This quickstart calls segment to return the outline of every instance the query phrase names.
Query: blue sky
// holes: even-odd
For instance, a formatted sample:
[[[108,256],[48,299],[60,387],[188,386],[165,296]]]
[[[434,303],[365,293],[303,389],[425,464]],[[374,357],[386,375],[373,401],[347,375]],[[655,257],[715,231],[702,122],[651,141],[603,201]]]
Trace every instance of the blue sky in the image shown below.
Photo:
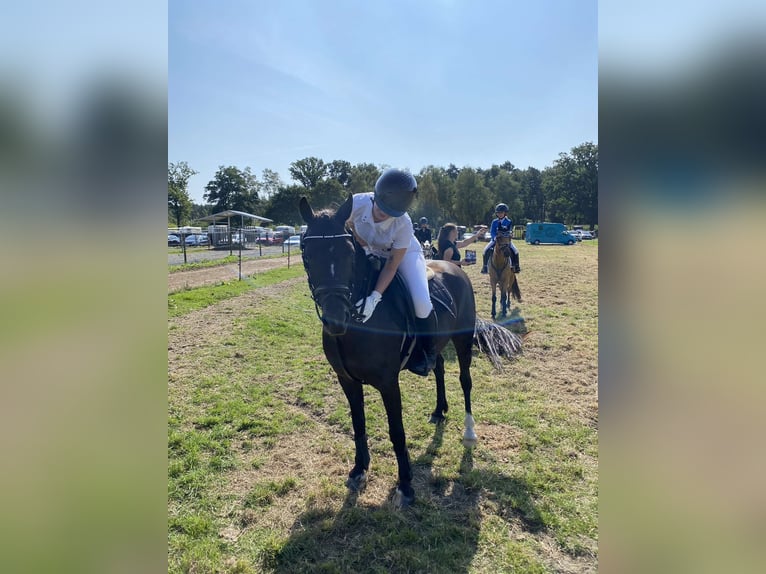
[[[199,174],[190,180],[189,192],[194,202],[201,202],[205,186],[220,165],[250,166],[258,178],[265,167],[276,171],[289,183],[289,163],[306,156],[397,166],[417,171],[428,164],[486,167],[509,160],[519,168],[550,166],[558,155],[585,141],[598,142],[598,63],[597,2],[591,1],[430,0],[377,2],[357,0],[195,1],[171,0],[169,7],[169,162],[187,161]]]

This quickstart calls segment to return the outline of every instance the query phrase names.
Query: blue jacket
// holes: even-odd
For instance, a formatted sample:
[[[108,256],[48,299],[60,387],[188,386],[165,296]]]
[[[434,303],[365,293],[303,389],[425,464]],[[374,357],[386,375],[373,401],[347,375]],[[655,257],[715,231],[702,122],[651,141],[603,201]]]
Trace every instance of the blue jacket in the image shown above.
[[[513,226],[512,221],[506,217],[502,219],[493,219],[490,230],[491,240],[493,243],[496,238],[498,230],[501,228],[508,231],[512,235]]]

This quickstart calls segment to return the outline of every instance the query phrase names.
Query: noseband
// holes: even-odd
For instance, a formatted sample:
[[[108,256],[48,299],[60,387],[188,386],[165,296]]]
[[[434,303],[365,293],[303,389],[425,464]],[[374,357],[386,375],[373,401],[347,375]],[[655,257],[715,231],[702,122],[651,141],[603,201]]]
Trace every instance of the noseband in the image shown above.
[[[330,240],[351,238],[353,242],[353,235],[349,233],[329,235],[304,235],[301,240],[300,248],[301,248],[303,264],[306,271],[311,294],[312,298],[315,303],[315,308],[319,319],[324,323],[325,321],[321,311],[320,311],[330,298],[338,298],[341,302],[346,310],[353,316],[354,310],[352,309],[351,298],[353,290],[354,264],[354,259],[352,256],[352,262],[351,283],[345,283],[336,282],[317,285],[312,279],[309,271],[308,258],[305,253],[305,242],[308,240],[321,240],[325,241]]]

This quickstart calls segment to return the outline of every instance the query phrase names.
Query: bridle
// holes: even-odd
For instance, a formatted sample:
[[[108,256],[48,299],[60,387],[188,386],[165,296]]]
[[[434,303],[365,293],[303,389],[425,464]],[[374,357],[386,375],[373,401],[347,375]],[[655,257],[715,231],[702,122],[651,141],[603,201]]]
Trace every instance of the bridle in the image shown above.
[[[509,257],[511,248],[510,247],[511,238],[510,240],[510,234],[503,233],[498,235],[495,243],[495,247],[500,249],[504,256]],[[503,241],[502,243],[500,240],[501,238],[506,239],[507,237],[508,241],[507,242]]]
[[[341,234],[323,235],[305,235],[301,237],[300,246],[304,268],[306,272],[312,299],[315,304],[315,308],[318,318],[325,323],[321,310],[331,298],[338,298],[353,319],[357,315],[357,310],[353,308],[351,301],[354,288],[355,266],[355,257],[352,257],[351,282],[347,283],[336,282],[317,285],[312,279],[309,270],[309,261],[305,251],[305,244],[307,240],[324,241],[343,239],[350,239],[354,242],[353,234],[346,232]]]

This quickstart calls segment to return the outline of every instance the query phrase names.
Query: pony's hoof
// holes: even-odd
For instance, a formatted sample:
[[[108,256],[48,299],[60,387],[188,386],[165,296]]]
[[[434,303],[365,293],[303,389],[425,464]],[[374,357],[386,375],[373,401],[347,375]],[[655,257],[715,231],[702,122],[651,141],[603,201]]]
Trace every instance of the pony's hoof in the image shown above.
[[[465,447],[470,448],[475,447],[478,442],[478,438],[473,428],[469,426],[465,431],[463,436],[462,443]]]
[[[357,476],[351,477],[351,476],[347,479],[346,484],[347,488],[353,492],[361,492],[365,488],[367,481],[367,473],[363,472]]]
[[[438,425],[444,423],[446,419],[446,417],[442,415],[438,415],[434,413],[435,414],[432,414],[429,420],[429,423]]]
[[[414,490],[410,487],[411,494],[406,494],[399,488],[397,488],[395,493],[393,502],[395,507],[400,509],[404,509],[410,507],[414,503],[415,497]]]

